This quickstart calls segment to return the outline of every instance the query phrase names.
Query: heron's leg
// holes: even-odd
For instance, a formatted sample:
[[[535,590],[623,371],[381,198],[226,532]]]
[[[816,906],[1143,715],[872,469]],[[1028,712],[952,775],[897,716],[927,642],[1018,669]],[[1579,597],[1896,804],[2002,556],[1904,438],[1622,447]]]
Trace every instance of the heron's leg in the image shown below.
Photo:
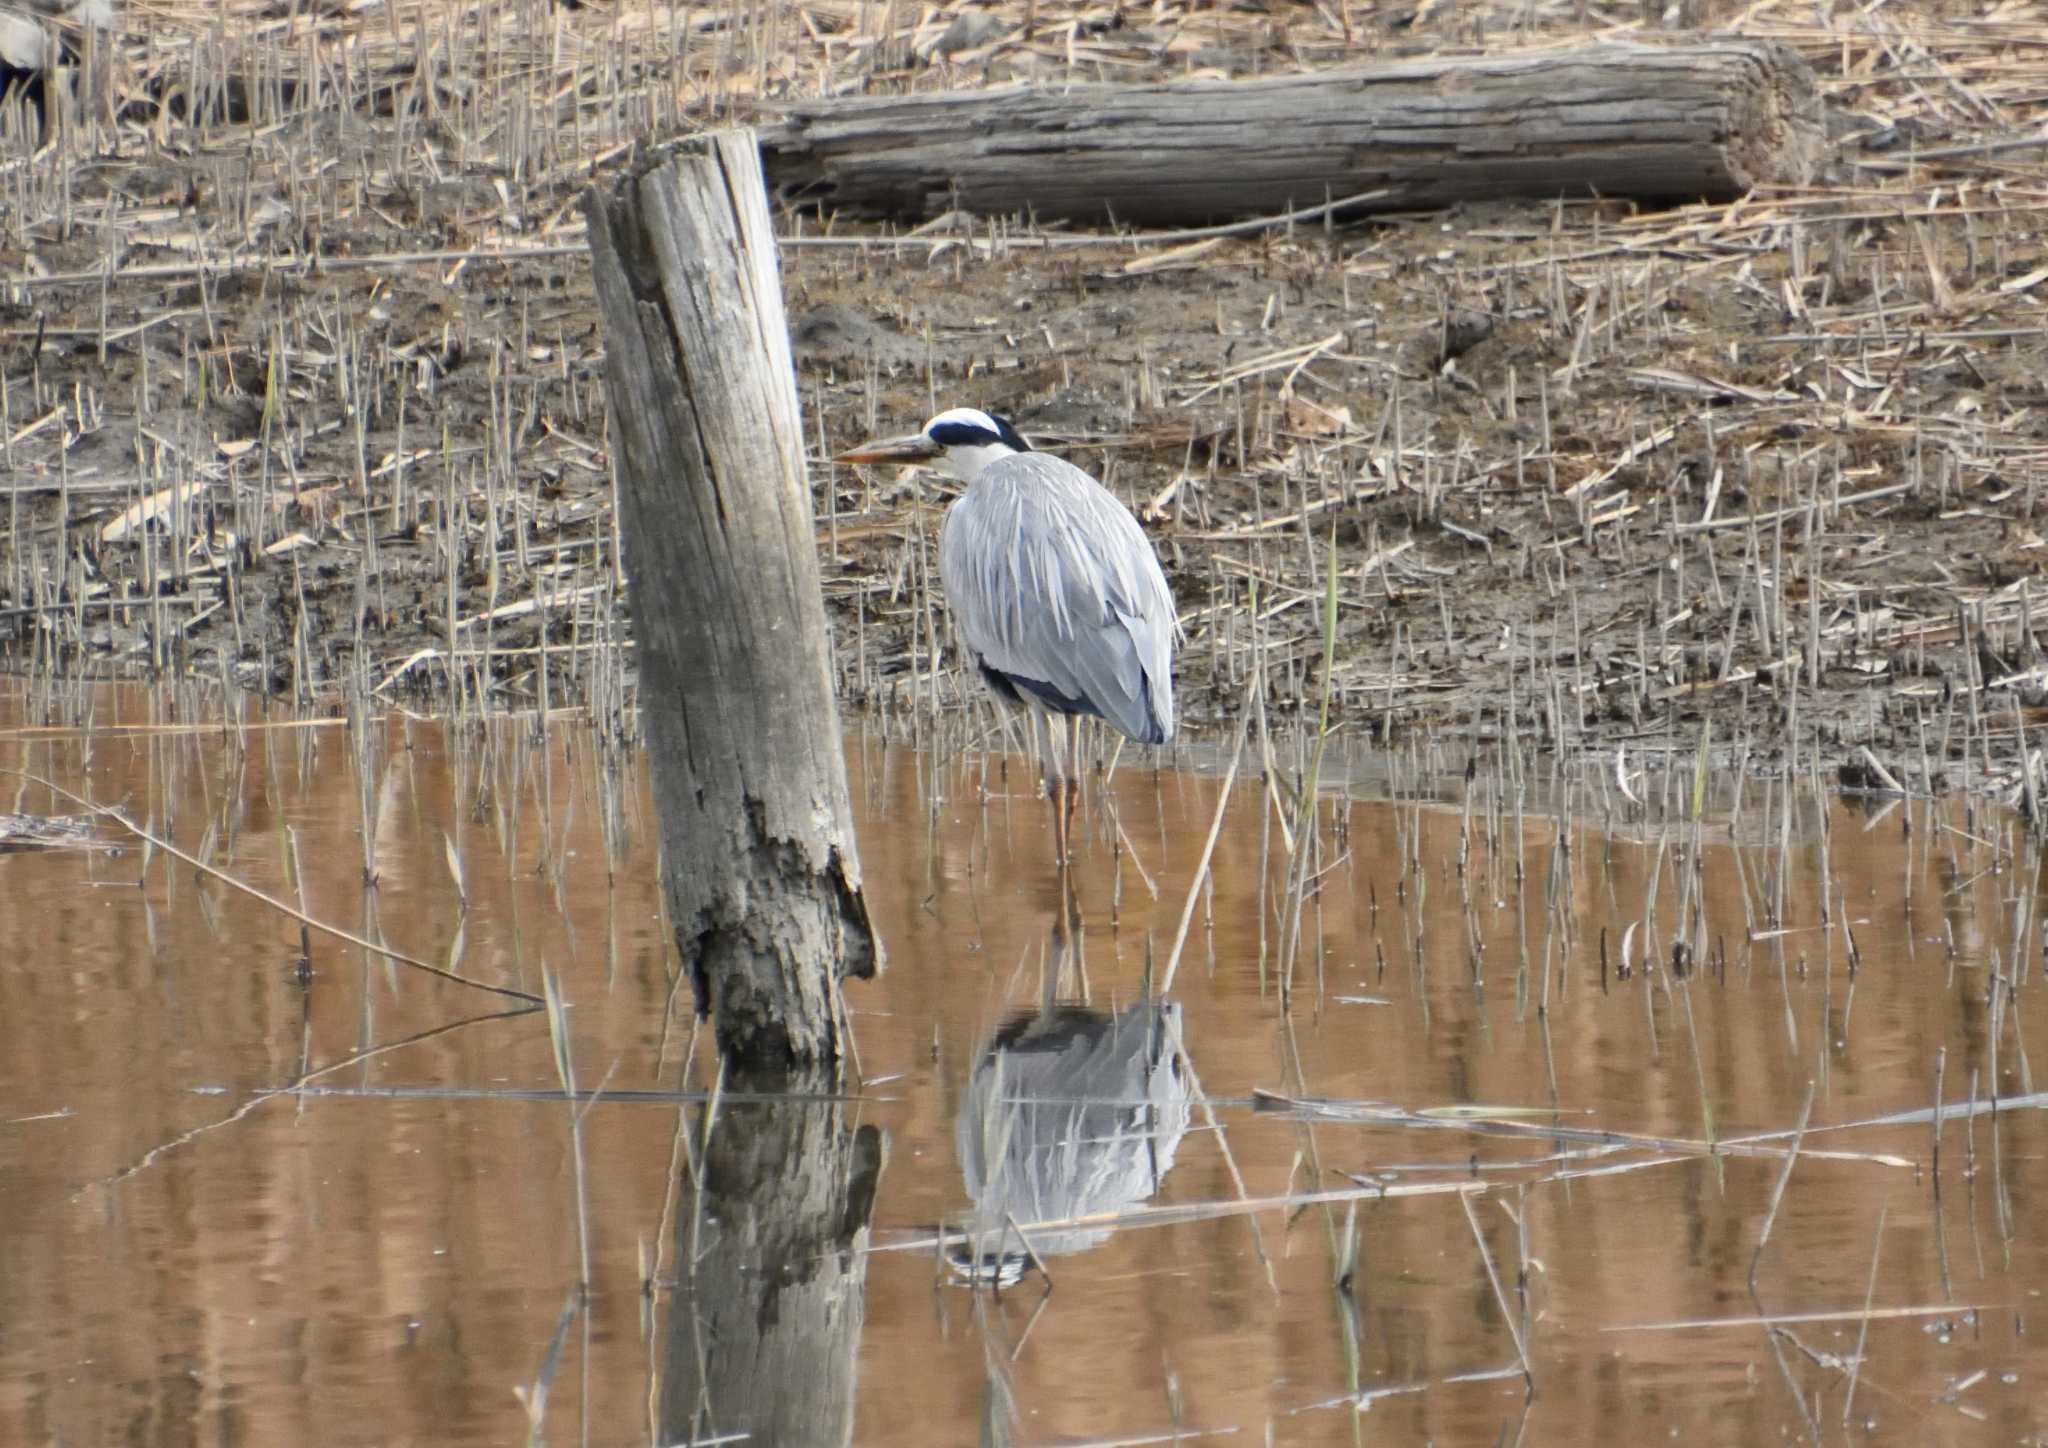
[[[1072,779],[1062,776],[1055,781],[1051,798],[1054,826],[1056,859],[1063,877],[1072,860],[1071,827],[1071,812],[1069,805],[1074,787]]]
[[[1066,735],[1066,759],[1064,773],[1067,783],[1063,832],[1070,842],[1082,777],[1080,739],[1082,720],[1079,714],[1065,716],[1062,721]]]
[[[1063,825],[1063,805],[1064,781],[1060,757],[1060,720],[1051,716],[1041,717],[1041,711],[1034,708],[1031,713],[1033,735],[1039,746],[1044,784],[1053,822],[1056,862],[1063,870],[1068,860],[1067,843]]]

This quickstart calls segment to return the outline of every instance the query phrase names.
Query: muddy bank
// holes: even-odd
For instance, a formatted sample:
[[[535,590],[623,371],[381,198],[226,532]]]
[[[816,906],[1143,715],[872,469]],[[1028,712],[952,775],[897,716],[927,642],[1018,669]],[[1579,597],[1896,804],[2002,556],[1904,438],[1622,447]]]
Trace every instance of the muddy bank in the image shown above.
[[[1272,715],[1331,703],[1345,729],[1396,741],[1420,728],[1490,749],[1507,737],[1566,752],[1695,753],[1701,738],[1754,767],[1872,767],[1912,789],[1990,785],[2016,799],[2021,738],[2042,725],[2041,486],[2043,224],[2039,207],[2004,195],[2019,163],[1997,150],[1907,165],[1899,138],[1969,152],[1970,118],[1885,68],[1876,37],[1786,32],[1815,65],[1836,112],[1842,159],[1829,185],[1727,205],[1640,214],[1616,203],[1489,207],[1215,241],[1091,244],[974,222],[903,244],[793,215],[783,275],[816,457],[875,429],[913,426],[938,403],[985,406],[1104,478],[1146,518],[1184,613],[1179,683],[1194,725],[1234,721],[1256,668]],[[586,82],[550,132],[554,165],[482,151],[430,91],[365,89],[298,106],[284,93],[262,146],[158,113],[109,126],[95,151],[17,156],[4,254],[7,471],[0,646],[22,668],[179,672],[309,701],[350,693],[429,708],[587,703],[614,719],[630,708],[630,633],[611,517],[599,330],[573,197],[624,131],[562,124],[644,96],[656,37],[634,37],[609,94]],[[820,542],[847,703],[884,712],[971,701],[926,583],[943,495],[933,481],[863,475],[815,465]],[[2040,105],[2003,81],[1992,36],[1930,16],[1918,41],[1970,93],[1999,98],[2009,126]],[[984,74],[1046,73],[1038,49],[997,40]],[[1385,52],[1384,30],[1309,45],[1307,62]],[[1335,560],[1334,668],[1324,670],[1320,615]],[[564,12],[596,47],[626,20]],[[1137,28],[1101,40],[1172,66]],[[913,84],[935,83],[915,48],[887,59]]]

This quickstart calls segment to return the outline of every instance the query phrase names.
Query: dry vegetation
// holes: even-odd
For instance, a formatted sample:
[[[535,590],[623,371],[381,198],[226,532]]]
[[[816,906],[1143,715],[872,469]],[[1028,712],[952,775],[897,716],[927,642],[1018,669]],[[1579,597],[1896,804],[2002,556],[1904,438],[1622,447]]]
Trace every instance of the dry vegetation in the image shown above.
[[[15,117],[0,160],[0,430],[6,474],[0,648],[37,671],[181,670],[234,688],[497,708],[577,702],[616,724],[630,709],[597,326],[577,199],[642,140],[773,115],[786,98],[1039,80],[1243,74],[1410,54],[1724,28],[1786,41],[1812,64],[1834,109],[1841,158],[1827,185],[1657,213],[1594,200],[1295,225],[1227,237],[1110,237],[943,217],[917,235],[790,211],[784,282],[817,455],[872,428],[914,425],[938,401],[987,405],[1104,476],[1149,519],[1185,613],[1182,684],[1195,722],[1233,714],[1255,668],[1274,710],[1320,703],[1349,729],[1541,740],[1563,751],[1696,754],[1702,730],[1745,762],[1848,769],[1863,784],[2027,790],[2018,763],[2044,690],[2041,487],[2048,465],[2042,321],[2048,290],[2048,14],[2041,5],[1233,5],[581,4],[529,1],[131,5],[41,150]],[[880,709],[965,699],[926,580],[939,505],[928,484],[819,465],[819,532],[847,699]],[[1328,680],[1318,606],[1333,557],[1341,610]]]

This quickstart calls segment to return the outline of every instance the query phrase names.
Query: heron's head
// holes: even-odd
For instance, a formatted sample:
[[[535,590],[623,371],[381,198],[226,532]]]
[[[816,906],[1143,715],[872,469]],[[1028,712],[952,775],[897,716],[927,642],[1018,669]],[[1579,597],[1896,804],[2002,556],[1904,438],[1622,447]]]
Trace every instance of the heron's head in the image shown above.
[[[952,477],[970,483],[988,464],[1008,455],[1029,451],[1029,445],[1006,420],[974,408],[953,408],[932,417],[919,432],[901,437],[869,442],[837,456],[836,461],[858,463],[932,464]]]

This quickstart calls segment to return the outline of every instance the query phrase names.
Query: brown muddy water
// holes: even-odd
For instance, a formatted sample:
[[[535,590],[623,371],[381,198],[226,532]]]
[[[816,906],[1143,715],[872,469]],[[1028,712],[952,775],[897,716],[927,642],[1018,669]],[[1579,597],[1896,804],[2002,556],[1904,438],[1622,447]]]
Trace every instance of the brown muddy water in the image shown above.
[[[890,970],[849,990],[866,1084],[845,1117],[886,1140],[865,1255],[851,1432],[858,1444],[1154,1442],[1221,1434],[1242,1442],[2048,1442],[2048,1132],[2028,1064],[2044,1030],[2039,852],[2016,819],[1958,801],[1857,801],[1761,781],[1712,781],[1694,809],[1691,764],[1618,787],[1613,770],[1509,781],[1455,752],[1333,756],[1286,1009],[1277,985],[1290,941],[1288,825],[1254,750],[1237,776],[1167,1009],[1144,1000],[1148,967],[1161,978],[1224,782],[1212,754],[1122,769],[1082,848],[1079,952],[1061,946],[1043,811],[1020,760],[908,748],[856,733],[846,744],[864,867]],[[638,759],[610,759],[582,726],[239,715],[176,693],[109,688],[57,697],[0,686],[0,763],[124,811],[182,850],[325,921],[480,982],[538,994],[555,975],[583,1104],[581,1173],[546,1016],[319,933],[99,819],[99,845],[0,854],[0,1195],[6,1310],[0,1317],[0,1437],[16,1442],[404,1444],[674,1442],[657,1379],[682,1332],[675,1289],[705,1108],[674,1093],[710,1082],[659,913],[650,801]],[[992,1293],[933,1248],[935,1227],[1032,1220],[1042,1266]],[[78,814],[45,786],[6,774],[0,813]],[[1020,1270],[999,1232],[983,1263]],[[1672,939],[1690,942],[1697,965],[1673,972]]]

